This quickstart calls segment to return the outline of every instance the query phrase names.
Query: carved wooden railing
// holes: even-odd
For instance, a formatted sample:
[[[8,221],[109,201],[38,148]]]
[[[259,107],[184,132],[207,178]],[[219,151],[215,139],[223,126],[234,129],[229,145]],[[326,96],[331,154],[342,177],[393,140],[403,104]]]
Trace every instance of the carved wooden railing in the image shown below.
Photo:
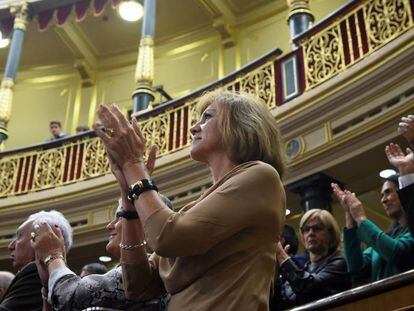
[[[198,98],[206,91],[219,87],[234,91],[243,91],[258,94],[265,102],[269,109],[274,109],[281,105],[328,80],[413,27],[414,23],[414,0],[368,0],[351,2],[294,40],[300,46],[295,50],[282,56],[279,48],[228,76],[184,97],[170,101],[140,115],[141,126],[149,144],[158,145],[158,157],[164,156],[190,146],[189,128],[196,120],[195,108]],[[93,132],[65,139],[58,142],[39,145],[17,150],[0,153],[0,198],[59,186],[103,175],[109,173],[109,167],[102,145]]]
[[[414,299],[412,294],[414,287],[414,269],[388,278],[342,292],[332,296],[312,302],[290,310],[293,311],[319,311],[328,310],[345,311],[368,310],[392,310],[396,311],[409,310],[414,310]]]

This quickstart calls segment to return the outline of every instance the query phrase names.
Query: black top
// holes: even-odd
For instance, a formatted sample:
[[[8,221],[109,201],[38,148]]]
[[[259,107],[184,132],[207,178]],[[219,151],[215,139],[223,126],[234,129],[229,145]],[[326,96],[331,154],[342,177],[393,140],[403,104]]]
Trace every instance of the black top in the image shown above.
[[[31,311],[41,311],[42,309],[43,303],[41,291],[42,285],[37,270],[35,262],[31,262],[20,270],[16,275],[5,294],[0,304],[0,311],[16,311],[20,310]]]
[[[351,288],[352,284],[350,275],[347,272],[347,268],[345,260],[341,252],[337,251],[313,263],[308,260],[302,270],[297,266],[293,260],[288,259],[280,266],[281,282],[280,296],[281,304],[280,308],[284,309],[296,306],[326,297]]]

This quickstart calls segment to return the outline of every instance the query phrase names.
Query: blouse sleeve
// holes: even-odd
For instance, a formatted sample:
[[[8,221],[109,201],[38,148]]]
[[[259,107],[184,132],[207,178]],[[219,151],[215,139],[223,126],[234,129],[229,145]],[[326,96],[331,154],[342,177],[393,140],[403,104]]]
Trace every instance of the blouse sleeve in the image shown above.
[[[243,171],[229,179],[187,211],[175,213],[167,209],[160,209],[149,217],[144,225],[145,235],[150,246],[156,253],[163,257],[172,257],[191,256],[203,254],[213,246],[247,227],[280,227],[284,218],[285,200],[284,190],[279,177],[275,169],[269,165],[261,163],[247,168]]]
[[[104,300],[110,300],[112,301],[120,299],[121,294],[124,298],[122,287],[122,276],[121,272],[114,269],[103,275],[98,275],[94,274],[81,278],[67,268],[61,268],[52,272],[49,279],[49,301],[52,305],[54,310],[81,310],[94,305],[98,305]]]
[[[127,299],[134,300],[147,300],[164,294],[166,291],[158,272],[158,268],[159,256],[153,253],[149,259],[150,260],[140,263],[133,264],[127,263],[122,263],[122,269],[124,288]]]

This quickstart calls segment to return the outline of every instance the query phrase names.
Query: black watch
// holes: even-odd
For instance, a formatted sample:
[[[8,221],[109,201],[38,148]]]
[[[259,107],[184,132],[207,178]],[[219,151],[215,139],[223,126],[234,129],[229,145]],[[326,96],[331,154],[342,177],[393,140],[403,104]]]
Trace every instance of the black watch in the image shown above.
[[[130,186],[129,185],[128,193],[127,199],[132,202],[138,199],[139,195],[147,191],[154,190],[158,192],[158,188],[154,182],[148,179],[143,179],[139,180]]]
[[[139,218],[138,213],[135,211],[130,211],[122,209],[123,210],[118,211],[116,214],[117,217],[120,217],[128,220],[137,219]]]

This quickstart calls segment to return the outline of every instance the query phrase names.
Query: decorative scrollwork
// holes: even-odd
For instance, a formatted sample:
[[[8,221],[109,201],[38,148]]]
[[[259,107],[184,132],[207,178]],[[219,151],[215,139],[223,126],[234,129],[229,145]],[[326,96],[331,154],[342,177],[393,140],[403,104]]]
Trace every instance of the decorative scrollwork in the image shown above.
[[[275,91],[274,80],[275,82],[274,74],[274,70],[272,64],[268,64],[244,76],[240,81],[240,90],[249,93],[257,95],[265,101],[267,107],[270,109],[275,107]]]
[[[156,116],[152,118],[146,120],[141,123],[141,129],[143,134],[147,141],[147,151],[152,145],[156,145],[158,148],[158,156],[164,155],[168,153],[168,140],[169,126],[168,128],[169,120],[169,113],[164,113]]]
[[[0,196],[5,196],[13,192],[13,187],[15,184],[15,182],[17,174],[17,163],[18,163],[17,159],[8,159],[0,161]]]
[[[306,75],[308,87],[312,87],[328,79],[340,71],[344,68],[344,64],[341,35],[339,26],[335,24],[335,26],[313,37],[304,45],[305,57]]]
[[[55,149],[50,149],[40,154],[36,163],[34,178],[34,184],[37,189],[43,189],[56,186],[61,184],[62,175],[63,171],[64,155],[61,148]]]
[[[85,143],[85,148],[83,166],[82,171],[85,178],[93,177],[103,175],[110,172],[109,162],[106,156],[106,153],[103,144],[101,140],[97,138],[93,138]]]
[[[369,2],[371,3],[365,7],[366,26],[368,34],[368,39],[371,49],[374,49],[382,45],[398,35],[405,30],[410,27],[410,9],[408,1],[400,0],[377,0]]]

